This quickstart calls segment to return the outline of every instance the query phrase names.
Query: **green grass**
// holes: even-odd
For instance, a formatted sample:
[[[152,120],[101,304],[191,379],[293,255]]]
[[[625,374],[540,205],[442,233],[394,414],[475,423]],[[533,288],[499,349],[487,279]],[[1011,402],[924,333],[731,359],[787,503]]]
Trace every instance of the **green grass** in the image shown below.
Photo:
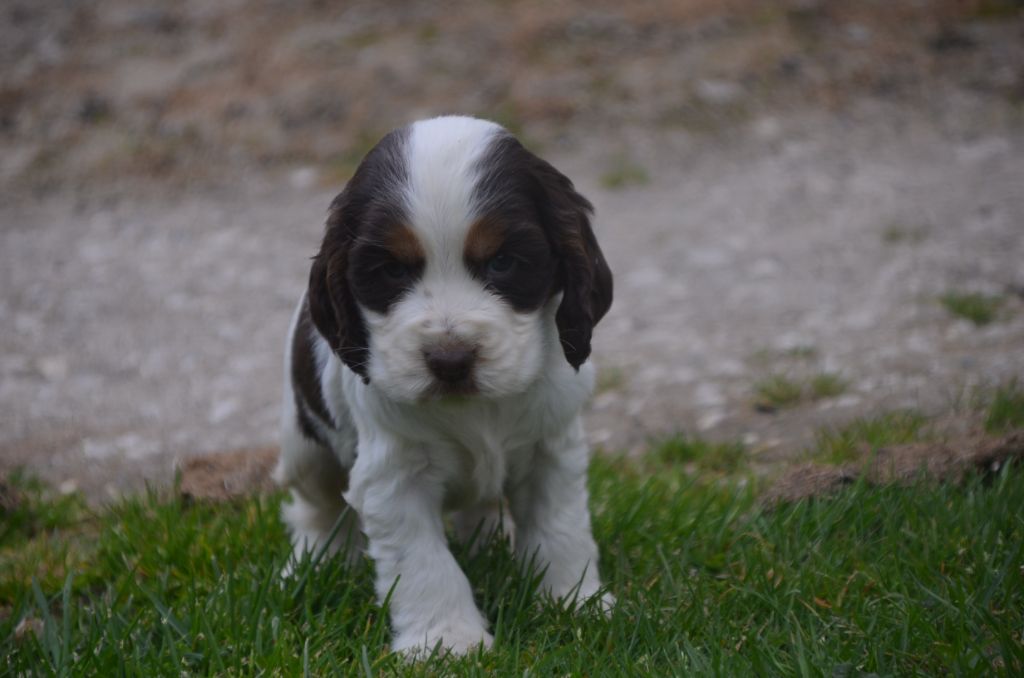
[[[762,410],[771,411],[795,406],[801,403],[838,396],[845,392],[849,384],[841,375],[831,372],[819,372],[806,379],[796,379],[783,374],[772,374],[754,383],[755,407]]]
[[[590,474],[595,536],[601,548],[603,577],[620,601],[608,620],[590,610],[578,615],[535,596],[536,580],[515,564],[504,544],[494,544],[472,557],[464,546],[454,549],[496,634],[495,651],[460,659],[439,657],[411,667],[388,653],[385,613],[374,601],[369,564],[348,569],[336,561],[302,565],[294,578],[282,581],[277,574],[289,550],[278,515],[279,497],[255,498],[223,505],[191,504],[153,494],[125,501],[98,515],[56,515],[45,495],[33,495],[19,510],[29,519],[8,534],[0,570],[0,667],[5,674],[110,675],[580,675],[1019,675],[1024,669],[1024,474],[1011,467],[986,484],[975,480],[963,487],[926,485],[906,489],[853,486],[838,496],[764,510],[750,489],[726,482],[705,483],[671,466],[648,478],[626,460],[597,459]],[[36,578],[16,564],[40,540],[59,549],[34,551],[36,572],[67,572],[66,579]],[[41,633],[13,631],[25,620],[41,620]]]
[[[862,451],[870,452],[882,446],[914,442],[920,439],[922,429],[926,423],[926,418],[914,411],[896,411],[872,418],[859,419],[839,429],[823,431],[819,433],[816,447],[812,454],[817,460],[833,464],[842,464],[862,458]]]
[[[1021,4],[1020,0],[980,0],[979,2],[973,3],[970,10],[976,18],[989,20],[998,19],[1011,19],[1019,16],[1021,9]]]
[[[81,545],[88,542],[92,535],[92,516],[79,494],[62,495],[51,493],[39,482],[16,472],[4,482],[0,479],[0,574],[0,610],[31,577],[36,577],[44,587],[51,588],[62,584],[67,574],[83,565]]]
[[[810,360],[816,358],[818,354],[818,349],[812,345],[797,345],[783,351],[783,355],[790,358],[805,360]]]
[[[657,464],[666,465],[682,465],[693,464],[696,469],[732,474],[742,469],[747,455],[747,450],[741,442],[712,442],[704,439],[678,434],[652,446],[649,459]]]
[[[378,30],[373,28],[368,28],[356,32],[348,37],[345,42],[349,46],[358,50],[371,46],[380,42],[384,39],[385,35]]]
[[[812,399],[821,399],[838,396],[845,392],[848,386],[848,382],[839,375],[835,373],[827,372],[822,372],[813,376],[810,380],[808,386],[809,394]]]
[[[919,224],[908,224],[900,222],[893,222],[884,228],[882,232],[882,238],[885,243],[890,244],[900,244],[904,243],[915,244],[922,242],[927,237],[928,231],[927,227]]]
[[[1024,428],[1024,388],[1015,380],[1014,380],[998,388],[997,388],[988,409],[984,424],[986,430],[993,433],[1001,432],[1017,428]]]
[[[600,180],[602,186],[607,189],[614,190],[643,185],[649,183],[650,177],[647,171],[641,166],[624,156],[617,156],[612,161],[608,169],[601,175]]]
[[[1003,297],[978,293],[948,292],[939,299],[942,304],[951,314],[967,319],[977,326],[983,326],[989,324],[995,320],[1004,301]]]
[[[605,367],[598,370],[596,378],[594,393],[597,395],[611,391],[620,391],[627,383],[627,378],[624,370],[617,367]]]
[[[757,406],[764,409],[779,409],[796,405],[803,399],[803,385],[799,382],[783,375],[772,375],[757,382],[754,386]]]

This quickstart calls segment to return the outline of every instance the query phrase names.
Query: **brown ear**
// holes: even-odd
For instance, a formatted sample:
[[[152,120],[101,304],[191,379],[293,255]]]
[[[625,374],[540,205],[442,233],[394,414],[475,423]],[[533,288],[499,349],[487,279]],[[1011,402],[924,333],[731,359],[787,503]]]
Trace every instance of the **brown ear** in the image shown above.
[[[320,250],[314,259],[310,274],[307,298],[311,317],[316,328],[328,342],[332,350],[344,363],[368,382],[367,367],[369,356],[366,328],[360,311],[351,292],[348,276],[349,250],[355,235],[350,224],[346,223],[346,193],[342,192],[332,203],[325,236]]]
[[[543,220],[560,264],[560,281],[563,297],[555,317],[563,350],[569,363],[578,370],[590,355],[592,330],[611,307],[613,290],[612,275],[591,227],[590,220],[593,208],[590,202],[575,190],[571,180],[545,161],[535,158],[534,173],[543,190],[544,198],[539,206]]]
[[[368,337],[364,319],[351,287],[350,252],[364,223],[372,213],[387,214],[392,222],[402,217],[395,213],[401,203],[397,187],[402,183],[404,175],[403,148],[409,129],[403,128],[389,133],[368,152],[344,189],[331,203],[324,240],[311,269],[308,296],[309,310],[315,326],[341,360],[368,383],[367,369],[369,360]]]

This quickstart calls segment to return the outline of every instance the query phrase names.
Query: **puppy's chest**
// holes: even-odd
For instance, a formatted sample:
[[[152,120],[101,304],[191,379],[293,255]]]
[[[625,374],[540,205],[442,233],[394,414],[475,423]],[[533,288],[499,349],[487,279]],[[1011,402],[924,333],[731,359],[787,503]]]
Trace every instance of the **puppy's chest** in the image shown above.
[[[539,440],[538,432],[509,425],[508,421],[487,417],[477,417],[449,431],[446,440],[438,440],[429,453],[435,466],[445,470],[446,505],[453,508],[478,502],[500,499],[509,476],[517,476],[532,457]]]

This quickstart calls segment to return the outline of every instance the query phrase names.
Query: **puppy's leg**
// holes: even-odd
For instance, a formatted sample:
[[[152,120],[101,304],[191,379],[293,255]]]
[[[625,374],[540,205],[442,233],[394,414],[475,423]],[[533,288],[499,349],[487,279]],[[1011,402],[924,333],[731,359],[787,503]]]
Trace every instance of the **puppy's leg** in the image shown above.
[[[580,601],[593,597],[601,587],[598,569],[598,550],[592,535],[586,483],[589,454],[581,424],[578,418],[562,436],[541,442],[527,475],[508,488],[510,508],[517,529],[515,548],[518,557],[527,563],[534,558],[537,568],[546,568],[541,587],[554,598],[574,596]],[[609,611],[615,600],[610,594],[602,594],[602,608]]]
[[[360,557],[364,546],[357,515],[348,506],[341,493],[347,488],[348,474],[331,450],[305,436],[299,428],[286,417],[283,422],[281,454],[274,476],[278,483],[290,489],[291,502],[282,506],[282,517],[289,529],[296,563],[305,552],[317,553],[325,546],[327,556],[346,549],[346,558],[351,564]],[[335,532],[335,525],[344,513],[342,521]]]
[[[492,640],[483,617],[476,607],[468,581],[448,549],[442,516],[443,480],[424,460],[415,461],[397,451],[391,443],[381,443],[379,437],[372,447],[361,440],[358,456],[352,471],[351,487],[345,496],[359,512],[368,541],[368,552],[375,562],[377,595],[382,602],[390,595],[390,610],[394,634],[392,650],[417,655],[431,651],[438,643],[460,655],[480,645],[490,646]]]

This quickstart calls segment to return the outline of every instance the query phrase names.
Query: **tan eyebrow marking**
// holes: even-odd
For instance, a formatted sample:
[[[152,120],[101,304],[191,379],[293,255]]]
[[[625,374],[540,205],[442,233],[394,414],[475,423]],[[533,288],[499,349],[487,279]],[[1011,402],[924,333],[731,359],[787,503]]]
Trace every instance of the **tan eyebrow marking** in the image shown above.
[[[485,217],[478,220],[472,224],[467,235],[464,247],[464,255],[468,260],[478,262],[487,261],[496,254],[504,242],[505,238],[505,230],[501,224],[491,219]]]
[[[415,264],[424,261],[425,254],[421,243],[413,231],[406,224],[398,223],[388,229],[383,241],[385,247],[397,261],[406,264]]]

